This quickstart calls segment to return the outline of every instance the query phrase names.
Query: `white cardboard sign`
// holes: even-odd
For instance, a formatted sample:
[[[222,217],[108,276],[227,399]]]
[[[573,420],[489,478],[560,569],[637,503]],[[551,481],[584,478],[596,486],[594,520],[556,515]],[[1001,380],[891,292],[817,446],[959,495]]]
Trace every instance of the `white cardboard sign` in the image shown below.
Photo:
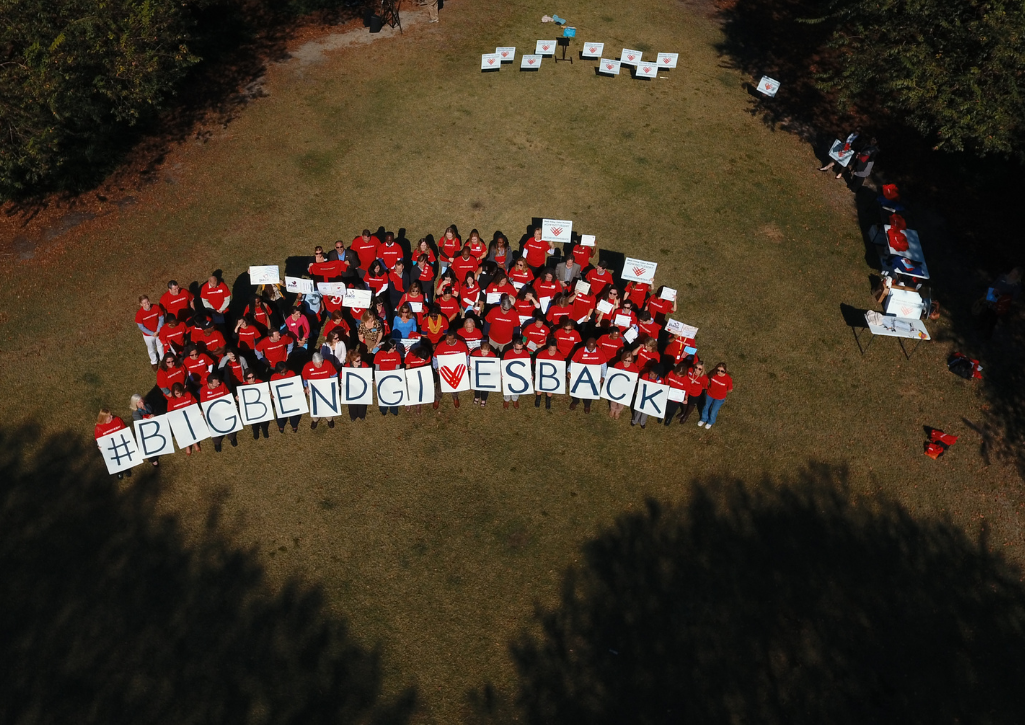
[[[486,303],[490,305],[495,304],[499,304],[501,301],[502,293],[498,292],[487,292],[486,295]]]
[[[651,79],[657,77],[658,68],[657,64],[649,61],[637,63],[635,70],[635,77]]]
[[[378,405],[385,408],[405,405],[407,401],[406,388],[406,378],[402,369],[391,371],[378,371],[375,375],[375,386]]]
[[[256,384],[241,385],[237,389],[240,416],[244,425],[252,425],[272,420],[275,416],[272,408],[270,388],[269,383],[254,383]]]
[[[558,243],[571,243],[572,221],[564,220],[548,219],[546,218],[542,220],[542,241]]]
[[[285,276],[285,287],[287,292],[299,294],[306,294],[313,293],[315,289],[314,281],[309,279]]]
[[[620,74],[621,62],[618,60],[601,58],[598,68],[599,72],[608,75],[616,75]]]
[[[501,62],[510,62],[514,60],[516,52],[516,47],[496,47],[495,54],[500,57]]]
[[[501,66],[501,56],[497,53],[487,53],[482,54],[481,63],[481,70],[499,70]]]
[[[660,299],[671,301],[675,301],[677,297],[677,290],[667,287],[663,287],[662,291],[660,294]]]
[[[374,390],[373,379],[373,369],[368,367],[355,368],[351,367],[343,367],[341,373],[341,388],[342,402],[349,405],[369,405],[373,403],[373,394]]]
[[[477,391],[498,392],[502,390],[501,377],[501,360],[497,358],[470,357],[470,375],[471,389]]]
[[[639,381],[633,406],[633,410],[659,418],[664,417],[670,386],[643,379]]]
[[[319,282],[317,285],[317,289],[322,295],[330,297],[343,297],[346,290],[346,284],[339,282]]]
[[[619,404],[628,405],[632,399],[637,382],[638,372],[627,371],[618,369],[609,369],[601,390],[601,397]]]
[[[621,53],[620,60],[621,64],[636,66],[642,60],[642,52],[640,51],[628,49],[624,48]]]
[[[261,266],[250,266],[248,271],[251,284],[255,285],[270,284],[280,284],[281,280],[278,265],[263,265]]]
[[[308,413],[308,407],[301,377],[295,376],[276,380],[270,382],[271,395],[277,414],[277,418],[284,418]]]
[[[774,97],[780,88],[780,82],[767,76],[763,76],[759,82],[757,88],[758,91],[769,97]]]
[[[309,387],[310,413],[311,418],[331,418],[342,414],[339,386],[339,381],[337,376],[325,379],[312,379],[307,382]]]
[[[590,283],[582,280],[578,280],[575,285],[574,289],[575,293],[586,295],[589,294],[591,288]]]
[[[169,412],[166,417],[171,427],[174,439],[180,449],[209,438],[210,434],[200,407],[197,403],[187,407]]]
[[[132,430],[127,427],[96,439],[109,474],[115,474],[131,468],[143,462],[143,457],[138,448]]]
[[[136,441],[143,458],[151,458],[156,456],[173,454],[175,450],[172,439],[172,432],[166,416],[156,416],[151,418],[135,421],[134,424]]]
[[[536,40],[535,54],[542,56],[553,56],[555,51],[556,44],[556,40]]]
[[[222,436],[242,430],[243,425],[237,411],[234,399],[231,394],[226,394],[200,404],[209,429],[212,435]]]
[[[587,247],[595,247],[596,238],[595,235],[581,235],[581,245]]]
[[[542,55],[530,54],[521,55],[521,61],[520,68],[528,70],[536,70],[540,68],[542,59]]]
[[[660,69],[672,69],[677,67],[678,55],[677,53],[657,53],[657,64]]]
[[[591,59],[601,57],[604,47],[604,43],[595,43],[585,43],[584,44],[581,50],[581,57]]]
[[[501,368],[502,389],[504,395],[523,395],[533,393],[533,388],[530,369],[531,363],[530,358],[517,358],[502,361]]]
[[[432,367],[427,366],[405,369],[407,393],[407,404],[414,405],[433,403],[435,398],[435,390]]]
[[[680,388],[670,387],[668,394],[668,400],[673,402],[682,403],[686,402],[686,391]]]
[[[694,339],[699,329],[672,319],[668,319],[666,323],[666,331],[673,334],[689,339]]]
[[[354,307],[362,309],[366,309],[370,307],[372,302],[373,294],[372,290],[361,290],[350,288],[345,290],[342,303],[343,307]]]
[[[606,300],[599,300],[597,303],[596,308],[599,312],[605,315],[611,314],[614,309],[612,303]]]
[[[537,359],[535,363],[535,389],[537,393],[565,394],[566,386],[566,361]]]
[[[657,267],[657,263],[627,257],[625,261],[624,268],[621,276],[624,279],[638,282],[642,282],[652,285],[655,273]]]
[[[601,365],[593,365],[571,362],[570,366],[569,393],[574,398],[585,400],[596,400],[600,398],[601,386]]]
[[[467,357],[464,353],[439,354],[437,356],[441,393],[456,393],[470,390],[470,381],[467,366]]]

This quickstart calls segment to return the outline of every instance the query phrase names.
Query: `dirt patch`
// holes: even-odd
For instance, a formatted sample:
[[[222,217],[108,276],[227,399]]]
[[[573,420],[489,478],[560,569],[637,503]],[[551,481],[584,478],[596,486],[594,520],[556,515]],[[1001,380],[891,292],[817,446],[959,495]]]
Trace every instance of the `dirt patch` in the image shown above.
[[[385,25],[379,33],[370,34],[366,29],[359,27],[340,32],[335,32],[307,42],[291,53],[289,60],[297,60],[300,67],[320,63],[326,60],[326,53],[357,45],[367,45],[379,39],[393,37],[403,34],[403,31],[424,22],[426,18],[426,12],[418,9],[401,12],[402,26],[393,28]]]

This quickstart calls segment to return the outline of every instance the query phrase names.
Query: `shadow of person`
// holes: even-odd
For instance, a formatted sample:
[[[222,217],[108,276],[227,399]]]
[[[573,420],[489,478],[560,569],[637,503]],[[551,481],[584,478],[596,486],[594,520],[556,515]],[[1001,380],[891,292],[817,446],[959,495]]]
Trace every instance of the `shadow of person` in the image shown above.
[[[771,723],[1021,723],[1025,693],[1019,682],[1025,661],[1025,594],[1018,569],[987,548],[984,533],[977,542],[946,521],[916,519],[894,501],[851,497],[842,470],[812,465],[791,484],[697,481],[687,506],[664,506],[650,500],[643,512],[623,514],[612,527],[584,546],[582,563],[568,572],[558,607],[537,612],[537,630],[526,633],[511,646],[519,676],[518,720],[533,723]],[[487,685],[470,697],[482,719],[502,720],[503,708],[494,688]]]
[[[271,723],[406,722],[416,702],[412,689],[387,703],[380,695],[381,667],[378,653],[366,651],[351,640],[346,623],[329,613],[322,590],[293,581],[273,590],[253,552],[235,550],[218,535],[215,514],[198,542],[187,544],[175,519],[155,511],[160,479],[145,467],[137,468],[133,485],[122,492],[105,472],[93,446],[65,433],[39,443],[37,430],[26,428],[0,430],[0,593],[4,614],[0,630],[0,656],[7,664],[0,686],[0,722],[63,723]],[[25,451],[30,449],[43,451],[32,458]]]

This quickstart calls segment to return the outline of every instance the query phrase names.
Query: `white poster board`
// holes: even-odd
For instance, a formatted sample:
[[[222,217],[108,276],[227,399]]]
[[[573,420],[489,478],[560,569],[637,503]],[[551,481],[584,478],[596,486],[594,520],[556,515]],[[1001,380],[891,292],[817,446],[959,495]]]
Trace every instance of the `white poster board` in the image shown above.
[[[487,71],[492,70],[499,70],[501,66],[501,56],[497,53],[484,53],[481,58],[481,70]]]
[[[308,408],[306,397],[301,378],[296,376],[270,381],[271,396],[279,419],[308,413]]]
[[[569,393],[572,397],[583,400],[596,400],[600,398],[601,386],[601,365],[593,365],[570,362]]]
[[[96,440],[109,474],[116,474],[140,464],[143,462],[143,457],[138,448],[132,430],[127,427],[101,437]]]
[[[156,416],[151,418],[140,420],[134,422],[135,438],[140,452],[143,458],[150,458],[165,455],[173,454],[175,450],[172,438],[173,434],[166,416]]]
[[[503,395],[523,395],[533,393],[530,358],[517,358],[502,361],[502,373],[501,378]]]
[[[668,319],[666,323],[666,328],[667,332],[680,336],[687,339],[694,339],[699,329],[672,319]]]
[[[621,53],[620,60],[621,64],[637,66],[636,65],[641,62],[642,56],[641,51],[633,50],[624,48]]]
[[[470,383],[467,365],[467,356],[463,353],[437,354],[441,393],[456,393],[470,390]]]
[[[435,398],[435,387],[433,377],[433,369],[427,365],[422,367],[405,369],[407,396],[407,405],[416,405],[433,403]]]
[[[516,47],[497,47],[495,52],[499,57],[502,62],[510,62],[514,60],[516,52]]]
[[[597,303],[596,308],[599,312],[605,315],[611,314],[614,309],[612,303],[606,300],[599,300]]]
[[[572,221],[564,220],[548,219],[546,218],[542,220],[542,240],[555,243],[563,243],[567,244],[571,242]]]
[[[758,91],[769,97],[774,97],[780,88],[780,82],[767,76],[763,76],[759,82],[757,88]]]
[[[677,67],[678,55],[677,53],[657,53],[657,64],[660,69],[672,69]]]
[[[500,392],[502,388],[501,375],[501,360],[497,358],[470,357],[470,375],[471,389],[475,391]]]
[[[521,56],[521,63],[520,68],[527,70],[536,70],[540,68],[542,56],[533,54],[526,54]]]
[[[620,74],[621,61],[613,59],[603,59],[600,60],[598,68],[599,72],[608,75],[616,75]]]
[[[339,282],[319,282],[317,285],[317,289],[322,295],[330,297],[343,297],[346,290],[346,284]]]
[[[836,139],[830,149],[829,154],[830,158],[837,162],[842,166],[846,167],[849,163],[853,156],[854,152],[853,148],[849,148],[845,152],[843,148],[846,142]]]
[[[590,283],[582,280],[578,280],[575,285],[574,289],[575,293],[585,295],[589,294],[591,287]]]
[[[635,78],[641,78],[652,79],[657,77],[658,67],[655,63],[646,61],[637,64],[635,68]]]
[[[584,43],[581,52],[581,57],[584,58],[591,59],[600,58],[603,52],[604,47],[604,43],[593,43]]]
[[[285,276],[285,288],[287,292],[298,294],[309,294],[315,292],[314,280],[302,278]]]
[[[342,405],[339,388],[339,380],[335,375],[330,378],[322,379],[312,379],[307,381],[309,388],[310,416],[315,419],[324,418],[331,418],[342,414]]]
[[[362,309],[366,309],[370,307],[372,302],[373,294],[372,290],[364,290],[349,288],[345,290],[342,303],[343,307],[353,307]]]
[[[255,285],[272,284],[280,284],[281,280],[278,265],[261,265],[259,266],[250,266],[248,271],[251,284]]]
[[[403,369],[391,371],[376,371],[375,376],[375,386],[378,405],[385,408],[401,406],[407,404],[406,385],[406,379]]]
[[[171,427],[174,439],[180,449],[209,438],[210,434],[198,403],[188,407],[168,412],[166,417]]]
[[[635,372],[609,368],[601,390],[601,398],[620,404],[629,405],[632,399],[639,375]]]
[[[637,386],[637,391],[633,406],[633,410],[659,418],[664,417],[669,390],[669,386],[642,379]]]
[[[652,286],[655,273],[657,267],[657,263],[627,257],[625,261],[622,278],[628,280],[646,283]]]
[[[585,247],[592,247],[592,248],[596,246],[596,239],[595,235],[581,235],[581,245]]]
[[[253,425],[274,419],[274,412],[272,408],[270,388],[269,383],[256,383],[247,385],[241,385],[237,389],[240,416],[244,425]]]
[[[555,51],[556,44],[556,40],[537,40],[534,54],[541,56],[553,56]]]
[[[223,436],[242,430],[243,426],[232,395],[228,394],[200,403],[209,429],[212,436]]]
[[[535,363],[535,389],[537,393],[565,394],[566,388],[566,361],[537,359]]]
[[[682,403],[686,402],[686,391],[683,389],[670,386],[668,394],[668,400],[673,402]]]
[[[343,367],[341,373],[341,392],[342,402],[348,405],[371,405],[373,401],[373,369],[368,367],[355,368],[351,367]]]

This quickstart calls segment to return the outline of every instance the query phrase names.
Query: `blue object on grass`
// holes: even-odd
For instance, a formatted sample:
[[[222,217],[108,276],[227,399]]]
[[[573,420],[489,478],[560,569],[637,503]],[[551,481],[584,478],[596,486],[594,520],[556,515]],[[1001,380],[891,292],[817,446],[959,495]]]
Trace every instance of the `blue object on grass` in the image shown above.
[[[552,18],[555,23],[559,25],[563,25],[566,23],[566,19],[561,18],[557,15],[553,15]]]
[[[576,33],[576,28],[572,27],[564,27],[563,37],[571,38],[575,37]]]

